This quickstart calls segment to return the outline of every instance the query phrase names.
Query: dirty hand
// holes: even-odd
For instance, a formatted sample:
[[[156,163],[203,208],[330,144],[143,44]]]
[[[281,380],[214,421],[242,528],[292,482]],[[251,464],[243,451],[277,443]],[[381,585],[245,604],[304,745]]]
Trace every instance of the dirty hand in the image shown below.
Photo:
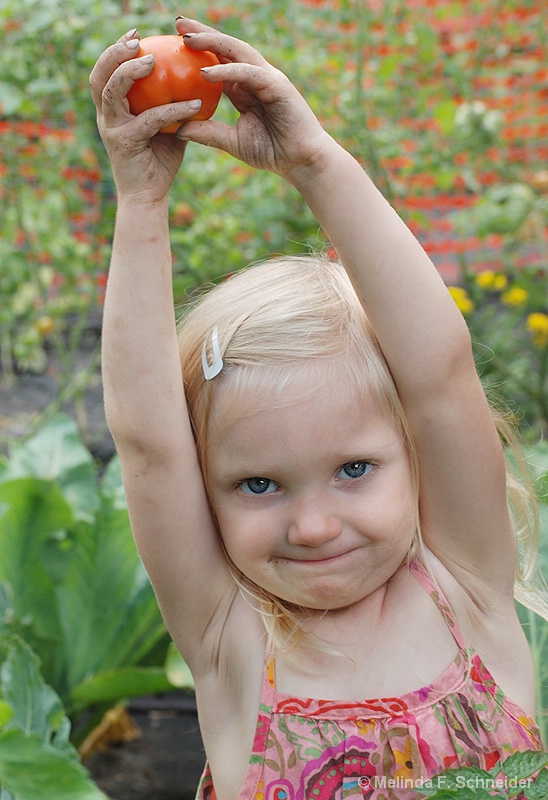
[[[212,50],[222,63],[201,71],[207,81],[223,81],[225,93],[240,114],[237,124],[232,126],[216,120],[186,122],[176,134],[183,140],[196,142],[221,149],[254,167],[274,172],[294,182],[299,174],[314,166],[332,142],[302,96],[285,75],[266,61],[254,48],[242,41],[221,33],[196,21],[178,17],[177,30],[185,36],[185,45],[194,50]]]
[[[137,57],[139,50],[139,34],[134,29],[125,34],[100,56],[90,75],[90,86],[97,113],[98,128],[110,160],[119,197],[128,196],[148,202],[157,202],[167,195],[183,158],[185,143],[172,135],[159,133],[160,129],[171,123],[188,119],[199,109],[199,101],[179,102],[151,109],[137,116],[131,114],[126,96],[134,81],[150,74],[155,66],[151,56]]]

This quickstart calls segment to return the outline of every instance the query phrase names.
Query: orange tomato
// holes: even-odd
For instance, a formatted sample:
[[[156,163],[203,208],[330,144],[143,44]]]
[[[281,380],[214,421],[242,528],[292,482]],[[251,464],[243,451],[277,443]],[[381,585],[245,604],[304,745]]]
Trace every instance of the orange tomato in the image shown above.
[[[140,42],[139,57],[152,53],[155,58],[154,69],[150,75],[137,80],[127,94],[131,112],[137,115],[150,108],[170,103],[198,99],[202,100],[202,108],[190,119],[197,120],[205,120],[210,118],[217,108],[222,92],[222,82],[210,83],[202,77],[200,71],[202,67],[217,65],[219,61],[216,55],[209,51],[195,51],[186,47],[182,35],[161,35],[143,38]],[[161,130],[166,133],[176,132],[181,123],[172,123]]]

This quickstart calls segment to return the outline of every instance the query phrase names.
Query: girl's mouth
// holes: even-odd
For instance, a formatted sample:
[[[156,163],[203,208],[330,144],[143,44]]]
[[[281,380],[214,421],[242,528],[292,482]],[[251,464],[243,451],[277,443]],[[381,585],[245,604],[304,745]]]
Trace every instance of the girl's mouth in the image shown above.
[[[309,564],[311,565],[326,564],[337,561],[354,552],[355,548],[331,555],[318,558],[282,558],[282,560],[299,564]]]

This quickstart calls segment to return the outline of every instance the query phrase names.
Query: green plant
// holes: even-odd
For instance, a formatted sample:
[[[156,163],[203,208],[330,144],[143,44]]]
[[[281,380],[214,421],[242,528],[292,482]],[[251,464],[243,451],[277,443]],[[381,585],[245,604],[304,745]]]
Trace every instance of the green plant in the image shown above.
[[[545,800],[548,794],[548,753],[535,751],[517,752],[488,771],[474,766],[446,770],[415,789],[421,797],[433,800],[484,800],[516,798],[520,800]]]
[[[169,641],[150,584],[135,550],[125,505],[118,460],[114,459],[98,482],[92,457],[80,441],[74,421],[59,415],[28,441],[14,445],[10,457],[0,465],[0,622],[5,636],[16,635],[24,639],[40,657],[44,679],[57,692],[74,726],[71,740],[79,743],[111,704],[127,697],[172,689],[164,667]]]
[[[457,304],[467,319],[474,345],[476,359],[483,383],[490,392],[500,396],[516,415],[525,437],[533,441],[548,430],[548,303],[547,299],[548,271],[537,267],[519,269],[470,271],[463,272],[461,287],[449,287]]]
[[[1,645],[3,660],[0,673],[0,800],[90,800],[106,800],[105,796],[93,783],[80,763],[77,752],[69,741],[70,724],[59,697],[44,681],[40,671],[39,660],[28,645],[17,635],[6,636]]]
[[[403,0],[373,5],[359,0],[277,0],[266,5],[255,0],[194,0],[190,14],[259,45],[266,56],[293,78],[329,130],[360,159],[427,245],[438,239],[440,215],[455,200],[473,200],[494,182],[503,186],[489,191],[478,203],[478,215],[500,214],[501,208],[519,209],[509,226],[500,245],[504,269],[518,267],[531,246],[546,256],[541,212],[543,187],[537,180],[531,196],[531,175],[543,174],[534,151],[543,133],[530,124],[514,132],[512,114],[521,122],[506,83],[530,77],[544,65],[545,12],[540,2],[448,3],[434,1],[411,7]],[[90,311],[102,299],[115,204],[110,169],[97,135],[87,78],[96,57],[116,36],[137,25],[143,36],[173,33],[173,11],[161,2],[93,0],[83,7],[72,0],[0,0],[0,15],[6,33],[0,53],[0,179],[0,355],[4,377],[25,369],[43,370],[50,353],[61,359],[66,394],[80,389],[90,375],[83,370],[74,388],[74,354]],[[254,173],[220,153],[190,145],[172,195],[172,241],[175,296],[180,303],[197,287],[275,252],[296,253],[327,244],[298,193],[270,174]],[[444,245],[467,245],[468,230],[443,232]],[[479,258],[475,241],[467,250],[466,269],[475,272]],[[234,119],[228,103],[222,100],[216,115],[228,121]],[[533,201],[534,208],[521,228],[516,225]],[[482,23],[469,28],[477,15]],[[485,220],[474,229],[485,230]]]

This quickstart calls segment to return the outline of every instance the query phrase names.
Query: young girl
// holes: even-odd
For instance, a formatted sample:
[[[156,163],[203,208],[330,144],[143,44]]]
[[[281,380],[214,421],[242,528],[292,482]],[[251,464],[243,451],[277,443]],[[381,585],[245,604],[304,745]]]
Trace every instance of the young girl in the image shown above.
[[[508,506],[503,449],[474,365],[467,327],[428,257],[355,160],[328,135],[290,81],[247,44],[180,17],[176,26],[190,48],[214,50],[222,63],[203,72],[208,81],[219,81],[240,115],[234,128],[217,120],[187,122],[197,103],[176,103],[131,116],[125,95],[132,84],[155,68],[149,57],[137,58],[138,34],[130,31],[100,57],[90,79],[100,131],[110,157],[118,191],[118,209],[104,319],[104,382],[107,417],[120,455],[134,535],[172,637],[192,670],[207,762],[198,797],[222,800],[299,800],[361,797],[405,800],[416,796],[412,789],[449,766],[472,765],[488,768],[515,751],[542,748],[536,723],[532,662],[513,602],[517,555],[515,525]],[[313,258],[272,261],[245,271],[213,290],[186,317],[178,335],[173,310],[167,197],[189,141],[220,148],[255,167],[270,170],[289,180],[301,193],[337,251],[341,264]],[[156,133],[174,120],[182,123],[176,136]]]

